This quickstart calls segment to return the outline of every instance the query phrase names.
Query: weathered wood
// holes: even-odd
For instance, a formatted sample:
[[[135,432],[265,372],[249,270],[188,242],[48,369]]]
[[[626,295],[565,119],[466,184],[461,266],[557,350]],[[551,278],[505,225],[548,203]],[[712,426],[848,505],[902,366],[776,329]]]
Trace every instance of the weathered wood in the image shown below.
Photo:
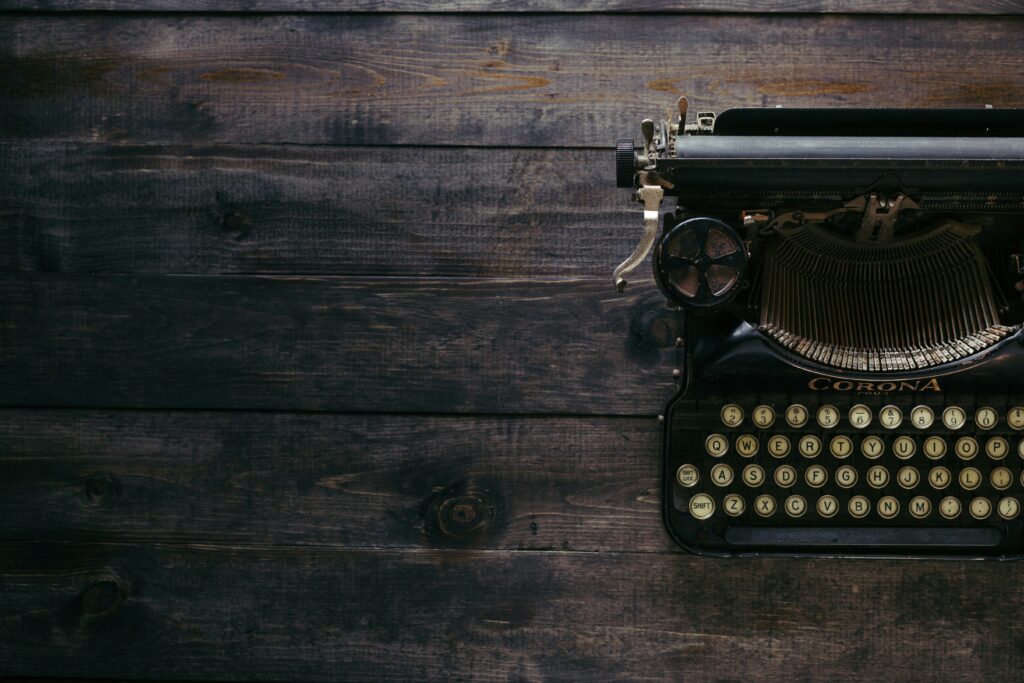
[[[0,538],[34,540],[172,541],[409,548],[419,547],[665,551],[673,548],[660,519],[660,426],[654,418],[446,417],[219,412],[198,413],[2,410],[0,414]]]
[[[512,412],[657,415],[674,389],[670,372],[676,355],[676,317],[653,285],[638,283],[631,293],[617,294],[608,280],[531,280],[391,279],[270,277],[25,275],[0,276],[0,406],[177,408],[508,413]]]
[[[650,678],[670,680],[845,680],[998,679],[1024,666],[1024,625],[1012,616],[1024,608],[1018,565],[1002,563],[794,560],[717,561],[681,555],[478,551],[336,551],[292,548],[8,543],[0,557],[0,672],[99,677],[158,675],[165,678],[253,680],[636,680]]]
[[[0,0],[0,11],[22,10],[45,11],[73,11],[248,12],[286,12],[295,13],[318,12],[498,12],[505,13],[528,12],[589,13],[598,12],[653,12],[676,13],[705,12],[736,13],[789,13],[902,14],[1018,14],[1024,12],[1024,4],[1019,0],[988,0],[966,3],[956,0],[934,0],[925,3],[908,0],[852,0],[845,2],[838,0],[759,0],[756,4],[739,0],[648,0],[644,2],[632,2],[628,0],[580,0],[570,3],[560,3],[553,0],[518,0],[514,2],[497,2],[493,0],[446,0],[435,2],[424,0]]]
[[[615,190],[612,150],[475,149],[471,148],[327,148],[276,146],[152,147],[80,144],[58,145],[11,143],[0,147],[0,269],[9,271],[159,273],[256,273],[427,276],[610,276],[612,269],[631,252],[640,235],[640,207],[628,201],[629,190]]]
[[[12,16],[0,19],[0,135],[5,140],[48,139],[130,142],[191,142],[509,145],[608,147],[618,137],[635,135],[639,118],[663,113],[682,92],[690,96],[695,109],[716,110],[734,106],[1024,106],[1024,18],[955,17],[737,16],[551,15],[369,15],[206,17],[148,16]]]

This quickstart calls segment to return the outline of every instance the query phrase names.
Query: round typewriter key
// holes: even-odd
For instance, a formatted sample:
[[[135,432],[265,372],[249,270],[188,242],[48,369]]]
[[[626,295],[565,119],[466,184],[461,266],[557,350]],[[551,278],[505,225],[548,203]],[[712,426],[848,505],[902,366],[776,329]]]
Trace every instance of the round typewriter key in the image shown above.
[[[966,490],[974,490],[981,484],[981,475],[978,469],[971,467],[967,467],[960,471],[958,479],[961,487]]]
[[[723,501],[723,508],[727,515],[735,517],[741,515],[745,510],[745,500],[739,494],[727,494]]]
[[[884,496],[877,502],[877,510],[879,515],[885,519],[893,519],[899,514],[899,502],[894,496]]]
[[[827,482],[828,474],[826,469],[819,465],[811,465],[805,472],[805,480],[808,485],[815,488],[819,488]]]
[[[911,458],[914,454],[916,450],[916,445],[912,437],[906,436],[899,436],[894,440],[892,448],[894,455],[898,458],[904,460]]]
[[[923,405],[917,405],[911,412],[911,422],[917,429],[926,429],[932,426],[934,419],[934,412],[929,406]]]
[[[820,407],[817,412],[816,416],[818,424],[823,428],[829,429],[834,427],[838,424],[840,415],[838,409],[834,406],[826,404]]]
[[[822,445],[820,440],[817,436],[811,435],[805,435],[800,439],[799,446],[800,453],[805,457],[809,458],[813,458],[820,454]]]
[[[743,480],[748,486],[753,487],[759,486],[765,481],[765,470],[759,465],[753,464],[745,467],[742,473]]]
[[[910,500],[908,508],[912,516],[918,519],[924,519],[930,514],[931,508],[931,502],[927,497],[921,496],[916,496]]]
[[[895,429],[901,425],[903,417],[902,412],[899,407],[892,405],[887,405],[881,409],[879,416],[879,420],[883,427],[890,429]]]
[[[723,463],[718,463],[712,467],[710,476],[713,483],[721,487],[725,487],[732,483],[734,476],[732,468],[728,465]]]
[[[939,511],[943,518],[950,519],[954,519],[960,514],[961,508],[960,501],[954,497],[949,496],[942,499],[939,504]]]
[[[949,406],[942,412],[942,420],[944,425],[949,429],[956,430],[962,427],[966,420],[966,415],[963,409],[957,406]]]
[[[768,442],[768,450],[771,455],[777,458],[782,458],[789,454],[790,448],[790,443],[788,438],[782,435],[773,435]]]
[[[1004,497],[998,502],[997,510],[1000,517],[1007,520],[1011,520],[1017,517],[1020,512],[1020,505],[1016,498],[1008,497]]]
[[[695,495],[690,499],[689,508],[691,515],[696,519],[701,520],[705,520],[709,518],[713,515],[715,507],[714,500],[707,494],[700,493]]]
[[[755,510],[757,514],[763,517],[769,517],[775,512],[776,506],[775,499],[770,495],[766,494],[762,494],[755,499]]]
[[[939,466],[932,469],[929,473],[929,482],[932,487],[938,490],[942,490],[950,483],[951,477],[950,471],[947,468]]]
[[[1006,490],[1013,482],[1013,476],[1010,470],[1004,467],[996,467],[990,474],[990,483],[992,487],[998,490]]]
[[[975,416],[975,423],[978,428],[985,430],[989,430],[996,426],[998,419],[998,415],[994,409],[990,407],[982,407],[977,410]]]
[[[835,473],[835,479],[838,485],[844,488],[852,488],[856,483],[858,478],[856,469],[847,465],[837,469]]]
[[[1007,415],[1007,420],[1010,427],[1015,430],[1019,430],[1024,429],[1024,407],[1020,406],[1014,406],[1009,411]]]
[[[866,436],[861,444],[861,451],[865,458],[875,459],[881,456],[884,452],[884,443],[880,437],[876,436]]]
[[[763,428],[771,427],[775,420],[775,413],[773,407],[766,405],[759,405],[753,410],[751,418],[753,423],[758,427]]]
[[[979,520],[984,520],[991,514],[992,508],[991,502],[987,498],[981,497],[977,497],[972,500],[969,506],[969,510],[972,517]]]
[[[866,476],[868,484],[873,488],[878,489],[884,488],[889,483],[889,475],[888,471],[885,467],[876,465],[868,469]]]
[[[793,485],[797,479],[796,469],[789,465],[784,465],[776,469],[774,475],[774,480],[777,485],[781,487],[787,488]]]
[[[844,435],[837,435],[830,440],[830,452],[837,458],[843,459],[850,456],[854,448],[852,439]]]
[[[808,418],[808,411],[806,407],[800,404],[793,404],[788,407],[785,416],[786,421],[789,426],[796,429],[801,428],[806,425]]]
[[[838,510],[839,504],[838,500],[833,495],[824,495],[819,498],[816,504],[817,511],[820,516],[826,518],[830,518],[834,516]]]
[[[863,429],[870,425],[872,414],[870,408],[863,404],[858,404],[851,407],[848,415],[850,423],[854,428]]]
[[[754,436],[750,435],[742,435],[737,437],[735,446],[738,454],[743,457],[752,457],[757,454],[759,447],[758,439]]]
[[[1009,446],[1007,441],[1005,438],[996,436],[989,439],[986,443],[985,450],[989,458],[996,460],[1001,460],[1005,457],[1009,450]]]
[[[897,481],[901,487],[908,490],[916,487],[920,479],[919,471],[913,467],[907,466],[901,468],[897,474]]]
[[[807,505],[806,501],[801,495],[791,495],[786,500],[784,504],[784,509],[789,516],[795,518],[801,517],[806,511]]]
[[[683,464],[677,471],[677,480],[680,485],[689,488],[695,486],[699,480],[699,472],[695,466],[691,464]]]
[[[705,440],[706,452],[713,457],[720,457],[728,451],[728,441],[722,434],[712,434]]]
[[[945,454],[946,450],[946,443],[942,437],[935,436],[931,436],[926,438],[923,445],[923,453],[929,458],[934,460],[942,458]]]
[[[744,414],[743,410],[739,405],[733,404],[726,404],[721,410],[721,419],[723,424],[729,427],[735,427],[740,425],[743,421]]]
[[[1018,455],[1023,458],[1024,458],[1024,440],[1021,440],[1019,444],[1017,449],[1018,451]]]
[[[848,503],[848,511],[851,516],[858,519],[866,516],[870,510],[870,503],[866,497],[859,495],[852,497]]]
[[[954,449],[958,457],[964,460],[969,460],[974,458],[978,452],[978,443],[973,437],[961,437],[956,441]]]

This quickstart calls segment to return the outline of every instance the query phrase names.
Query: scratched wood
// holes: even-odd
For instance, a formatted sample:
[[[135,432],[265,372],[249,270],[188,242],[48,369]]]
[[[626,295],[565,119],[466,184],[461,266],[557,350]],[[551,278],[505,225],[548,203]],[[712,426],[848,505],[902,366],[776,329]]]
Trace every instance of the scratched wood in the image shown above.
[[[554,413],[657,415],[674,389],[675,317],[653,285],[637,285],[630,293],[618,294],[606,279],[508,280],[86,275],[10,275],[0,277],[0,330],[4,331],[0,368],[0,404],[7,406],[258,409],[417,412]]]
[[[822,680],[1000,679],[1024,666],[1024,625],[1012,616],[1024,608],[1024,590],[1015,564],[773,560],[718,561],[674,554],[423,551],[372,551],[196,545],[8,543],[0,557],[0,611],[20,617],[0,620],[0,673],[34,672],[40,675],[112,677],[152,672],[166,678],[245,680],[595,680]]]
[[[0,539],[265,544],[408,548],[429,547],[458,548],[667,551],[674,549],[661,524],[660,426],[654,418],[488,417],[174,412],[54,410],[0,410]]]
[[[513,2],[497,2],[493,0],[447,0],[436,2],[421,0],[0,0],[0,11],[23,10],[46,11],[79,11],[92,10],[132,12],[136,11],[185,12],[407,12],[430,13],[455,12],[493,12],[497,13],[540,12],[578,13],[629,12],[691,13],[696,12],[745,13],[946,14],[1019,14],[1024,12],[1024,4],[1019,0],[988,0],[965,3],[961,0],[935,0],[925,3],[906,0],[849,0],[759,0],[756,4],[739,0],[649,0],[642,2],[627,0],[581,0],[571,3],[561,3],[554,0],[517,0]]]
[[[616,138],[633,134],[639,117],[660,115],[684,92],[697,108],[716,111],[735,106],[1024,106],[1024,17],[731,16],[702,14],[671,19],[647,15],[511,15],[331,14],[314,16],[8,16],[0,21],[0,139],[100,141],[122,143],[205,142],[336,144],[434,144],[499,146],[610,147]]]
[[[0,145],[0,204],[4,228],[0,233],[0,269],[9,271],[220,274],[249,273],[486,277],[587,276],[610,280],[612,269],[631,252],[641,233],[639,205],[628,202],[629,190],[615,190],[612,150],[489,149],[412,147],[346,148],[277,146],[120,146],[116,145],[12,143]],[[650,269],[642,268],[636,278],[650,281]]]

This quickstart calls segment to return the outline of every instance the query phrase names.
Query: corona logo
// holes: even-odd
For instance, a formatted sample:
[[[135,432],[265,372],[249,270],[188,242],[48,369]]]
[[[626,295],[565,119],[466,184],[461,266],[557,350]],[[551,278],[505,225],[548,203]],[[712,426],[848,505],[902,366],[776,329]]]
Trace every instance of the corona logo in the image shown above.
[[[809,381],[808,386],[811,390],[820,391],[830,390],[837,391],[846,391],[888,393],[900,391],[909,391],[922,392],[927,391],[942,392],[937,378],[932,378],[912,380],[890,381],[863,381],[837,380],[825,377],[815,377]]]

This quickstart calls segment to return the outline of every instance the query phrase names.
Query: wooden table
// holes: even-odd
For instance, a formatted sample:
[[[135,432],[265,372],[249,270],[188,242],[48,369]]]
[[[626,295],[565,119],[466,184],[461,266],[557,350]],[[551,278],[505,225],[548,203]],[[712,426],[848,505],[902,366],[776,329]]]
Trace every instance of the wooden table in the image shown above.
[[[765,0],[756,14],[738,0],[644,2],[645,13],[625,2],[349,0],[0,0],[0,665],[0,675],[230,680],[985,679],[1014,676],[1024,660],[1024,566],[999,563],[700,559],[676,550],[661,526],[658,414],[675,389],[675,320],[644,269],[625,295],[612,290],[610,273],[639,237],[639,212],[614,185],[612,145],[686,93],[696,111],[736,106],[1024,106],[1024,17],[1024,2]]]

